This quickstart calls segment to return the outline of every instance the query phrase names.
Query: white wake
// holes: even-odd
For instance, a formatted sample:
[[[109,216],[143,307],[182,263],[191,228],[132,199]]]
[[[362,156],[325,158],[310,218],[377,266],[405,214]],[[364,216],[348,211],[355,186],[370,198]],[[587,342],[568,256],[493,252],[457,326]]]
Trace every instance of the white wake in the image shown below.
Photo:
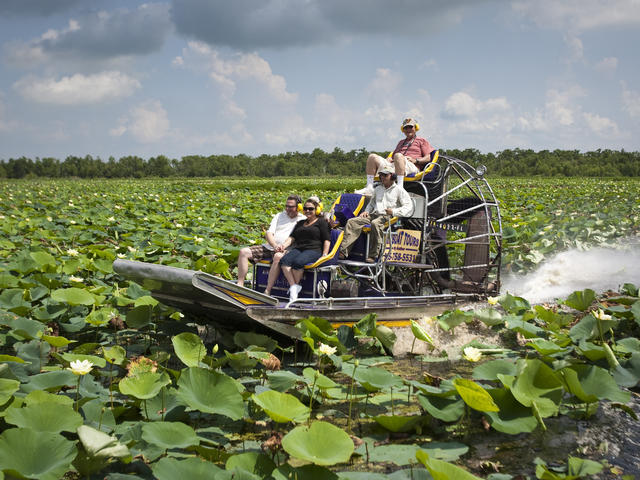
[[[526,298],[532,303],[540,303],[560,299],[564,299],[574,291],[590,288],[598,293],[611,289],[616,291],[625,283],[632,283],[640,287],[640,244],[638,239],[626,240],[610,248],[606,247],[598,247],[583,251],[575,250],[569,250],[557,254],[542,263],[538,269],[526,275],[508,275],[503,280],[502,291]]]

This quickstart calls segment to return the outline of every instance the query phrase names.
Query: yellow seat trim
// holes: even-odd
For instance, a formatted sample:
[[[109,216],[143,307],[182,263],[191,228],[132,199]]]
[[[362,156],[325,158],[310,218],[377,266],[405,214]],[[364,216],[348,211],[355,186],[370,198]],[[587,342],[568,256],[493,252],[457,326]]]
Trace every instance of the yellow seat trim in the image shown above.
[[[421,180],[424,176],[432,171],[435,167],[439,159],[439,150],[435,150],[433,158],[429,163],[425,165],[425,168],[417,173],[413,176],[406,176],[405,174],[404,181],[406,182],[417,181]],[[379,181],[379,176],[376,174],[373,181]]]

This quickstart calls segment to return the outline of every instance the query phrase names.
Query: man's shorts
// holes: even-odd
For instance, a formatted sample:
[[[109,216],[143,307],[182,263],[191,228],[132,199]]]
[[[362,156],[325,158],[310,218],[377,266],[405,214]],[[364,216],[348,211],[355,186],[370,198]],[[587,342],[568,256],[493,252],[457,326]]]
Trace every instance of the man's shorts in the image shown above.
[[[419,172],[419,168],[413,163],[407,160],[405,163],[405,171],[406,175],[415,174]],[[380,156],[378,156],[382,161],[378,168],[378,172],[379,171],[386,167],[389,167],[395,171],[395,163],[390,161],[388,158],[384,158]]]
[[[264,245],[260,244],[262,245],[258,245],[250,246],[249,248],[251,252],[251,261],[255,263],[261,260],[273,260],[273,251],[268,249]]]

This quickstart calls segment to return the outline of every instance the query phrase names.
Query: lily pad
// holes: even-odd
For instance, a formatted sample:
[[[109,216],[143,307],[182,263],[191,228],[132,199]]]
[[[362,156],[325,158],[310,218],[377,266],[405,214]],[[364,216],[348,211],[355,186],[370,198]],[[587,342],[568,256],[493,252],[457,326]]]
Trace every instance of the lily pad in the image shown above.
[[[200,458],[189,458],[182,460],[174,459],[176,458],[165,457],[154,463],[151,468],[154,476],[159,480],[173,480],[181,478],[204,480],[214,480],[222,470],[214,464]]]
[[[234,380],[224,374],[200,368],[192,367],[182,371],[178,384],[177,396],[192,409],[201,411],[205,413],[215,413],[224,415],[234,420],[240,419],[244,413],[245,407],[243,399]]]
[[[285,435],[282,441],[283,448],[291,456],[319,465],[332,465],[347,462],[350,458],[354,450],[354,444],[348,434],[339,428],[329,423],[321,421],[314,421],[310,427],[298,426]]]
[[[207,353],[207,350],[199,336],[190,332],[185,332],[173,337],[172,341],[175,353],[182,362],[189,367],[198,367],[200,363]]]
[[[290,421],[297,422],[303,422],[307,420],[310,413],[309,408],[300,402],[297,398],[290,394],[278,392],[273,390],[269,390],[252,396],[253,401],[264,410],[271,419],[279,423],[285,423]]]
[[[44,432],[59,433],[63,431],[70,432],[74,432],[83,422],[82,416],[75,412],[71,406],[58,403],[51,402],[49,403],[42,403],[32,404],[22,408],[12,408],[8,409],[5,419],[6,422],[24,428],[31,428],[37,431]]]
[[[200,441],[193,428],[181,422],[167,422],[157,421],[144,424],[142,428],[142,438],[147,442],[158,446],[165,449],[176,448],[184,448],[199,445]]]
[[[126,395],[130,395],[142,400],[155,397],[163,387],[171,383],[169,376],[165,373],[151,372],[145,372],[134,376],[123,378],[119,383],[120,392]]]
[[[70,469],[70,465],[77,453],[74,443],[55,433],[45,432],[39,432],[29,428],[11,428],[0,434],[0,470],[14,472],[23,477],[44,480],[57,480],[62,477],[64,473]]]
[[[460,378],[453,379],[454,386],[466,404],[476,410],[484,412],[494,412],[499,411],[499,407],[496,405],[491,396],[484,388],[471,380]]]

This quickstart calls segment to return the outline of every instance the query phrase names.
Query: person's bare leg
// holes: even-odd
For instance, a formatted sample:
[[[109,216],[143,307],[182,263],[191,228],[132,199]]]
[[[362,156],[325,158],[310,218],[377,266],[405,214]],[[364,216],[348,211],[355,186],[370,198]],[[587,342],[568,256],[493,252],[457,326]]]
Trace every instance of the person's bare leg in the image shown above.
[[[267,295],[270,295],[272,287],[277,279],[280,272],[280,259],[284,256],[284,252],[279,252],[274,254],[268,276],[266,288],[264,293]]]
[[[251,248],[245,247],[240,250],[237,263],[238,273],[237,285],[244,286],[244,283],[248,270],[249,259],[253,257],[250,249]]]
[[[304,271],[303,269],[299,269],[298,271],[297,269],[292,271],[295,282],[295,284],[300,284]]]
[[[393,158],[395,167],[396,177],[396,182],[398,186],[403,187],[404,179],[406,172],[406,159],[404,155],[399,153],[396,153]]]

